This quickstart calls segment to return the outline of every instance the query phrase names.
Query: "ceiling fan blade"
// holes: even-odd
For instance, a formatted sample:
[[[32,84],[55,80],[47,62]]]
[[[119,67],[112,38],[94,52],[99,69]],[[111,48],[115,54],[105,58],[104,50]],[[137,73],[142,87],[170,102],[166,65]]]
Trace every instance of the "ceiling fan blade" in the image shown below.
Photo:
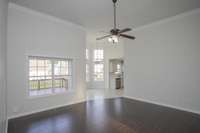
[[[122,34],[119,35],[121,36],[129,39],[133,39],[134,41],[135,37],[133,36]]]
[[[96,38],[96,40],[101,40],[111,36],[113,35],[107,35],[102,37]]]
[[[127,32],[133,30],[130,28],[126,28],[121,30],[120,29],[119,34],[122,33]]]

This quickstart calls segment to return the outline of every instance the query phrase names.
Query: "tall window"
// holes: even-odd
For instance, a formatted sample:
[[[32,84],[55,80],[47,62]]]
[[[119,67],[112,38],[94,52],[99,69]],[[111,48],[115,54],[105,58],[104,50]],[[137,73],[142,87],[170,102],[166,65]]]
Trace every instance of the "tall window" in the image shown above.
[[[95,81],[103,81],[104,79],[104,50],[102,49],[95,49],[94,52],[94,78],[93,76],[94,80]]]
[[[86,49],[86,60],[89,60],[89,51],[90,50]]]
[[[64,59],[51,58],[37,57],[29,57],[29,95],[32,96],[44,95],[49,94],[66,92],[68,90],[72,88],[72,60]]]
[[[90,80],[90,76],[89,73],[90,75],[89,70],[89,66],[90,65],[86,64],[86,82],[89,82]]]
[[[94,61],[103,61],[104,59],[104,50],[102,49],[95,49],[94,52]]]
[[[103,63],[97,64],[95,62],[94,67],[94,80],[97,81],[103,81],[104,79],[104,64]]]
[[[90,75],[89,62],[89,51],[90,50],[86,49],[86,54],[85,52],[86,56],[86,82],[89,82],[90,80]]]

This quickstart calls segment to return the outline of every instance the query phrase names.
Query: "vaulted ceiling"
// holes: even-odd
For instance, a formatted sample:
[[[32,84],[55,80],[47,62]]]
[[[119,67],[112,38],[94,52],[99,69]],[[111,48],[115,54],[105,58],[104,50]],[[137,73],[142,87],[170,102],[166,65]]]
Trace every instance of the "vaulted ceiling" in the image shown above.
[[[72,22],[83,26],[91,30],[95,30],[95,31],[107,29],[112,27],[113,23],[113,7],[111,0],[10,0],[10,1],[19,5],[39,11],[62,19],[67,20]],[[179,14],[196,8],[200,8],[200,0],[119,0],[118,5],[117,14],[118,24],[120,28],[129,27],[139,27],[159,20]]]

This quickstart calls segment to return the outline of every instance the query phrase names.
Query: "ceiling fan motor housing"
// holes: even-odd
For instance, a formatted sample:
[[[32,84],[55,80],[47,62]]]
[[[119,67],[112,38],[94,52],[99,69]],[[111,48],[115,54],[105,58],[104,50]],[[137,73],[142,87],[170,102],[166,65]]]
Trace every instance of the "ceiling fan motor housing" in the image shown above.
[[[118,35],[118,34],[120,30],[118,29],[113,29],[109,32],[113,35]]]

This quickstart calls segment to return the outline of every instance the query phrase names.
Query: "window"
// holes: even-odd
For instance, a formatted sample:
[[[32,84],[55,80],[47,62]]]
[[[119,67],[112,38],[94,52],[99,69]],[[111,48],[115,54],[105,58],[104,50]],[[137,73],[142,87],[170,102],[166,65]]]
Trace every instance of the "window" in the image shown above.
[[[94,52],[94,78],[93,76],[94,80],[95,81],[103,81],[104,79],[104,50],[102,49],[95,49]]]
[[[104,59],[104,53],[103,49],[97,49],[95,50],[94,51],[94,61],[103,61]]]
[[[94,80],[97,81],[103,81],[104,79],[104,64],[100,63],[102,64],[94,64]]]
[[[86,82],[89,82],[90,80],[90,75],[89,62],[89,50],[87,48],[85,52],[87,53],[85,53],[86,55]]]
[[[89,73],[90,75],[89,70],[89,66],[90,65],[86,64],[86,82],[89,82],[90,80],[90,76]]]
[[[86,49],[86,60],[89,60],[89,51],[90,50]]]
[[[30,96],[34,96],[50,94],[66,92],[68,90],[72,88],[72,60],[62,59],[53,58],[33,57],[29,57],[29,94]]]
[[[119,64],[117,64],[117,73],[120,73],[121,71],[121,65]]]

